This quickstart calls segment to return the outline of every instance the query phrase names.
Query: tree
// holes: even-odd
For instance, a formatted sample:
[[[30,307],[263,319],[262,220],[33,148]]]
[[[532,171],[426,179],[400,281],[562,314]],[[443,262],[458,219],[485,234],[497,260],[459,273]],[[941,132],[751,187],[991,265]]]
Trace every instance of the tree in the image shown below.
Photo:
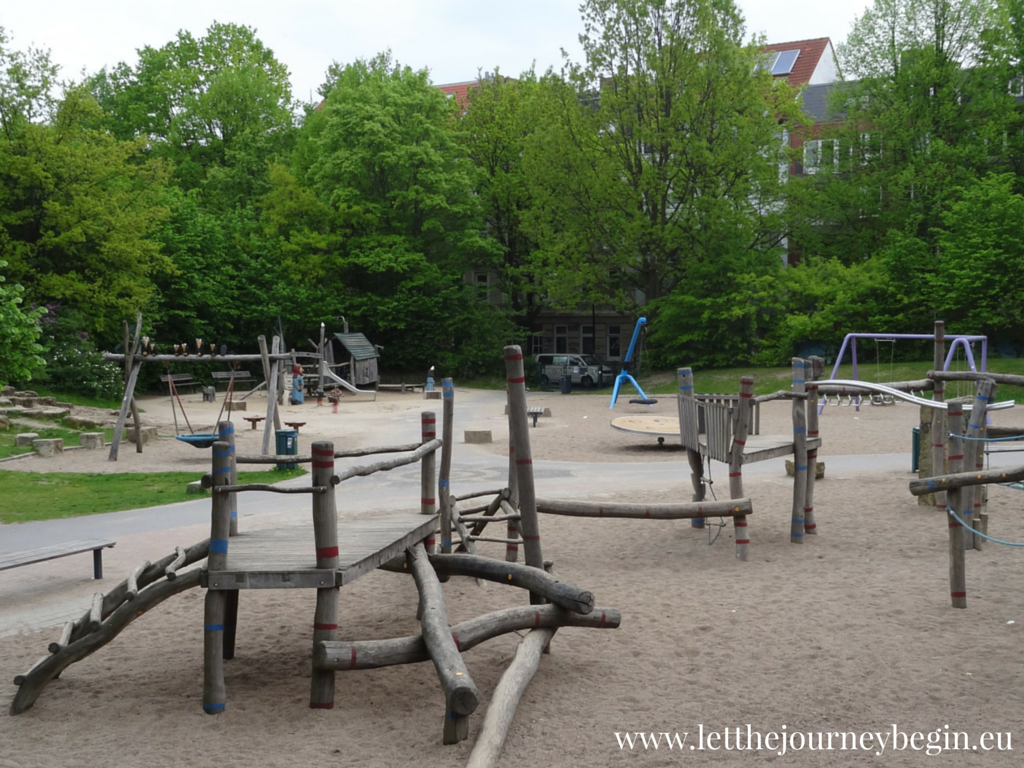
[[[470,91],[467,113],[456,122],[459,141],[467,157],[479,171],[475,183],[488,233],[500,249],[500,257],[492,264],[479,263],[478,268],[492,267],[500,277],[502,293],[518,323],[528,330],[542,305],[537,301],[537,288],[531,268],[531,258],[537,244],[524,228],[523,219],[533,204],[529,174],[524,163],[524,153],[532,137],[553,116],[544,107],[551,106],[535,73],[531,70],[514,79],[502,76],[498,70]]]
[[[151,234],[169,212],[160,204],[167,172],[164,163],[145,159],[145,141],[121,141],[95,126],[102,113],[84,88],[66,84],[59,99],[50,95],[57,72],[44,53],[10,54],[0,47],[0,111],[3,131],[0,135],[0,257],[9,263],[9,274],[25,288],[25,299],[39,305],[59,301],[82,310],[89,324],[83,331],[116,337],[121,320],[142,308],[153,294],[152,276],[170,267]]]
[[[295,169],[297,178],[314,193],[321,206],[310,212],[321,221],[315,231],[338,237],[329,254],[316,254],[318,240],[307,237],[301,246],[316,258],[310,263],[332,265],[324,277],[348,320],[387,348],[389,358],[406,366],[426,367],[442,358],[453,369],[477,365],[480,346],[494,348],[511,333],[502,313],[472,293],[463,276],[474,264],[491,262],[495,252],[492,242],[484,237],[478,200],[473,190],[473,168],[461,157],[452,133],[453,106],[429,81],[427,73],[400,66],[386,53],[373,59],[331,69],[335,81],[320,116],[307,124],[308,136],[300,140],[305,164]],[[298,229],[293,227],[287,241],[293,247]]]
[[[588,0],[582,7],[585,31],[581,38],[586,61],[566,64],[561,77],[546,79],[558,106],[558,122],[535,136],[528,150],[535,202],[528,228],[540,245],[534,265],[555,305],[567,308],[598,301],[628,312],[639,299],[653,304],[644,311],[653,312],[700,273],[714,273],[716,264],[728,259],[740,271],[779,269],[778,246],[783,235],[782,194],[788,157],[784,133],[789,123],[799,119],[789,85],[773,83],[755,45],[742,45],[743,19],[730,0]],[[713,289],[720,296],[729,286],[719,281]]]
[[[6,278],[0,273],[0,328],[4,329],[0,337],[0,385],[30,380],[35,372],[43,367],[44,361],[39,354],[43,348],[37,343],[40,333],[38,318],[46,311],[40,308],[28,310],[22,306],[24,289],[19,284],[5,285]],[[7,267],[6,262],[0,260],[0,269]]]
[[[999,168],[998,156],[1011,111],[1004,80],[985,61],[983,41],[1000,22],[989,0],[877,0],[857,19],[847,41],[837,48],[843,71],[859,79],[834,89],[830,108],[841,121],[823,133],[814,158],[817,172],[794,186],[794,200],[804,213],[796,234],[807,254],[838,259],[848,265],[876,259],[892,289],[875,316],[874,330],[901,330],[929,327],[938,308],[935,286],[945,255],[940,243],[945,214],[972,183]]]

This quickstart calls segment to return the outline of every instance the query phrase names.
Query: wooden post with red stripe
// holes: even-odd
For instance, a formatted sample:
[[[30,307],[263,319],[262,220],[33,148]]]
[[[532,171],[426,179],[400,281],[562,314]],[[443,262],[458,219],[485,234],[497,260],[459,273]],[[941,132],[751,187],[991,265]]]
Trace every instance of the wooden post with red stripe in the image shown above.
[[[442,382],[443,416],[441,458],[437,484],[437,499],[440,515],[440,526],[441,552],[447,554],[452,553],[452,528],[450,490],[450,479],[453,443],[454,390],[452,378],[445,378]]]
[[[802,543],[804,534],[804,511],[806,496],[808,461],[806,442],[806,403],[804,399],[794,398],[792,402],[793,435],[794,451],[794,483],[791,528],[791,543]],[[805,394],[805,376],[804,361],[800,358],[792,358],[792,390],[794,394]]]
[[[694,447],[699,441],[699,437],[696,433],[696,420],[693,378],[692,368],[687,367],[677,368],[677,380],[678,384],[677,407],[680,429],[680,438],[686,449],[688,463],[690,468],[693,491],[692,502],[702,502],[705,498],[705,489],[703,481],[703,460],[699,451]],[[704,520],[695,518],[690,520],[692,528],[705,528]]]
[[[313,523],[317,568],[331,573],[317,590],[313,632],[313,649],[319,642],[335,640],[338,620],[338,590],[334,576],[339,563],[338,532],[334,478],[334,447],[331,441],[320,441],[312,443],[312,486],[325,488],[324,492],[313,494]],[[312,668],[310,695],[310,708],[329,709],[334,707],[335,684],[335,674],[333,670],[318,669],[315,663]]]
[[[543,558],[539,528],[527,413],[524,367],[521,348],[516,344],[504,347],[509,401],[509,424],[514,452],[524,546],[524,558],[526,565],[543,570]],[[543,602],[540,597],[531,593],[531,603]]]
[[[436,452],[431,452],[421,458],[421,515],[434,515],[436,511],[435,503],[436,465]],[[436,438],[436,413],[431,411],[421,412],[421,445]],[[436,543],[435,536],[433,532],[424,542],[427,553],[432,555],[436,550]]]
[[[749,432],[754,379],[750,376],[743,376],[741,380],[739,397],[740,397],[733,437],[733,444],[730,451],[729,474],[730,499],[743,499],[742,467],[745,444]],[[749,534],[746,515],[736,514],[733,518],[734,522],[736,549],[736,557],[745,562],[748,557]]]
[[[951,605],[955,608],[967,608],[964,542],[964,530],[961,524],[950,515],[944,507],[943,516],[947,520],[949,531],[949,570]],[[950,402],[948,406],[947,419],[950,432],[954,435],[963,435],[963,405],[957,402]],[[963,463],[962,440],[954,438],[949,441],[949,474],[962,472]],[[948,491],[935,493],[936,498],[941,498],[959,515],[963,515],[960,489],[951,489]]]
[[[821,358],[813,357],[804,361],[804,369],[805,389],[808,396],[805,406],[806,411],[807,429],[806,437],[808,441],[817,440],[819,436],[818,395],[818,385],[816,380],[823,369],[823,362]],[[809,535],[817,535],[813,504],[818,450],[818,447],[807,448],[807,465],[806,486],[804,504],[804,534]]]
[[[216,714],[224,710],[226,703],[226,690],[224,678],[224,645],[226,601],[227,596],[224,590],[208,588],[205,598],[204,615],[204,665],[203,710],[209,714]],[[216,492],[217,487],[230,485],[231,457],[229,442],[217,441],[212,448],[212,461],[211,528],[209,553],[207,561],[208,572],[222,571],[226,568],[230,527],[230,503],[228,494]]]
[[[515,461],[515,449],[512,439],[511,401],[509,397],[508,389],[506,389],[507,408],[509,429],[509,464],[508,487],[509,494],[508,502],[514,510],[518,510],[519,506],[518,477]],[[511,543],[519,539],[518,527],[514,525],[513,521],[509,521],[507,525],[507,538],[510,543],[506,544],[506,553],[505,558],[506,562],[517,562],[519,555],[519,543]]]

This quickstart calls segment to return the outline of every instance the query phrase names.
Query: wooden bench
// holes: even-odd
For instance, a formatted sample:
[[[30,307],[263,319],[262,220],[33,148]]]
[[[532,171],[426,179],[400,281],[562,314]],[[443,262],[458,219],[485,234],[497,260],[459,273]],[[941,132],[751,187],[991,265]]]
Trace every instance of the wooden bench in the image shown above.
[[[424,390],[425,384],[421,383],[415,383],[411,384],[403,383],[378,383],[377,388],[380,391],[397,391],[402,393],[411,392],[415,392],[417,389]]]
[[[188,373],[180,373],[176,374],[165,374],[160,377],[161,381],[167,384],[170,390],[172,382],[174,389],[179,390],[183,387],[192,387],[194,393],[194,388],[203,386],[201,382],[197,381]]]
[[[242,418],[251,424],[251,429],[256,430],[259,422],[265,420],[265,416],[246,416]]]
[[[532,417],[533,422],[531,426],[536,427],[538,417],[544,414],[544,407],[527,407],[527,414]]]
[[[102,549],[115,546],[115,542],[111,540],[88,539],[53,545],[37,549],[0,555],[0,570],[8,569],[80,553],[92,550],[93,556],[94,579],[103,579],[102,564]]]
[[[231,380],[233,374],[236,390],[239,383],[247,383],[251,386],[255,379],[248,371],[240,370],[235,371],[216,371],[212,372],[215,387],[219,383],[224,383],[226,387]]]

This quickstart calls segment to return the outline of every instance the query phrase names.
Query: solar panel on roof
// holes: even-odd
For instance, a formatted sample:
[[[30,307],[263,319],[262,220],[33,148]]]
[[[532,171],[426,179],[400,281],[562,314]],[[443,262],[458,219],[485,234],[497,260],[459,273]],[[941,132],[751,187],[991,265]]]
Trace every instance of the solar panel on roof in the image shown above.
[[[800,49],[780,52],[774,62],[771,70],[773,76],[782,75],[788,75],[792,70],[799,55]]]

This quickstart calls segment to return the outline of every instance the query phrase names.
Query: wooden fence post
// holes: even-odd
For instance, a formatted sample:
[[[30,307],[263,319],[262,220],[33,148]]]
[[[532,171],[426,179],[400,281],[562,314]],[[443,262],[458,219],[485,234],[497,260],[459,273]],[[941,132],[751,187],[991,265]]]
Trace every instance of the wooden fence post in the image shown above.
[[[944,505],[943,514],[947,521],[949,530],[949,570],[951,605],[955,608],[967,608],[964,542],[964,529],[960,522],[949,515]],[[961,472],[963,464],[963,440],[959,438],[963,433],[963,405],[959,402],[953,401],[948,404],[947,420],[950,432],[958,437],[951,438],[949,444],[949,472],[953,474]],[[962,515],[961,489],[952,489],[945,492],[935,492],[935,498],[941,498],[957,515]]]
[[[319,642],[335,640],[338,621],[338,591],[333,574],[337,569],[339,558],[337,517],[334,478],[334,447],[331,441],[319,441],[312,444],[312,486],[325,488],[325,492],[313,494],[312,511],[317,568],[332,571],[330,583],[318,588],[314,620],[313,644],[314,652]],[[318,669],[314,662],[312,669],[310,696],[310,708],[329,709],[334,707],[335,684],[335,671]]]
[[[803,398],[794,398],[792,404],[793,435],[794,447],[794,484],[791,529],[791,543],[803,543],[804,530],[808,464],[808,456],[806,444],[806,404]],[[804,361],[799,358],[792,358],[792,390],[794,394],[805,394]]]
[[[525,564],[543,570],[543,558],[537,511],[526,401],[525,380],[522,350],[517,344],[504,347],[509,404],[509,416],[510,432],[514,449],[524,547]],[[539,602],[541,598],[531,593],[531,603]]]

